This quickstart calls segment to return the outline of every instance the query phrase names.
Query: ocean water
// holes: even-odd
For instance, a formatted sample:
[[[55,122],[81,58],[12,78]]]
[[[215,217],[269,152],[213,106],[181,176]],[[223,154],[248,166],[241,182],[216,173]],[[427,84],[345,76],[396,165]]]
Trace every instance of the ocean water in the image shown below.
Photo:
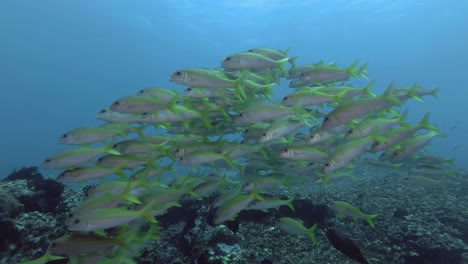
[[[244,0],[198,1],[21,1],[5,0],[0,2],[0,87],[2,94],[0,117],[2,121],[0,157],[0,174],[5,175],[15,168],[27,165],[40,165],[47,156],[65,148],[57,144],[58,138],[63,132],[79,126],[100,124],[94,114],[117,98],[131,94],[144,87],[159,86],[181,90],[181,86],[167,81],[170,74],[178,69],[188,67],[217,67],[224,56],[256,47],[268,47],[284,50],[289,48],[289,54],[298,56],[297,65],[312,63],[322,60],[345,66],[357,59],[369,64],[367,69],[371,79],[378,80],[374,90],[381,93],[391,81],[396,85],[410,85],[417,83],[428,89],[440,86],[439,101],[427,96],[424,103],[413,101],[407,103],[410,122],[416,122],[426,111],[431,113],[431,121],[448,137],[433,140],[430,154],[457,158],[458,168],[465,168],[468,155],[467,136],[468,60],[468,2],[459,0],[439,1],[379,1],[375,0],[289,1]],[[283,81],[281,88],[275,88],[275,97],[280,98],[291,91]]]

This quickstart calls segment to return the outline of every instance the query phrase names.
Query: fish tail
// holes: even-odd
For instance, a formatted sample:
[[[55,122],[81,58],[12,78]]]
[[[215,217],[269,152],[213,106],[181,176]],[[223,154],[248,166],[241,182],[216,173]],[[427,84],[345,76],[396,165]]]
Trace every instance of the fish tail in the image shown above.
[[[414,84],[410,89],[408,93],[408,96],[418,101],[423,102],[424,102],[422,98],[415,93],[417,93],[417,89],[422,87],[418,86],[420,85]]]
[[[368,96],[376,97],[376,95],[370,91],[373,86],[375,85],[376,81],[374,80],[372,81],[366,86],[365,86],[363,90],[365,94],[370,95]]]
[[[240,100],[243,102],[247,97],[244,90],[243,83],[249,72],[247,69],[244,69],[238,79],[236,79],[234,83],[235,83],[236,92],[235,96]]]
[[[354,62],[349,66],[345,69],[347,73],[351,76],[356,79],[359,79],[359,72],[360,68],[357,68],[357,64],[358,65],[360,60],[357,60]]]
[[[438,128],[434,126],[429,124],[428,119],[429,121],[429,113],[426,113],[420,122],[418,123],[417,128],[422,128],[434,131],[438,131]]]
[[[157,223],[157,220],[151,215],[151,211],[153,211],[155,206],[155,202],[153,201],[148,204],[140,211],[138,211],[138,214],[143,218],[152,223]]]
[[[50,251],[46,251],[46,253],[41,257],[37,259],[33,260],[24,260],[20,263],[23,264],[43,264],[48,263],[52,261],[64,259],[68,258],[64,256],[59,256],[53,255]]]
[[[398,106],[402,104],[403,102],[397,98],[391,95],[393,94],[391,94],[393,91],[393,83],[390,83],[388,87],[386,89],[382,96],[385,99],[394,104]]]
[[[378,215],[379,214],[375,214],[373,215],[366,215],[365,218],[367,222],[368,222],[371,227],[375,229],[375,224],[373,223],[373,219],[377,217]]]
[[[290,57],[288,60],[288,61],[291,65],[291,66],[295,68],[296,66],[296,62],[295,62],[297,58],[297,56],[293,56],[295,57]]]
[[[437,94],[440,88],[438,85],[437,87],[431,90],[430,93],[438,102],[439,100],[438,96]]]
[[[277,65],[278,69],[282,72],[283,76],[287,77],[289,74],[288,70],[284,67],[283,63],[288,62],[290,58],[285,58],[277,61]]]
[[[295,208],[293,206],[292,202],[293,202],[295,198],[294,196],[289,199],[285,201],[285,205],[289,207],[291,210],[295,212]]]
[[[316,229],[318,225],[317,223],[313,225],[313,226],[306,230],[306,234],[312,241],[314,245],[318,243],[318,241],[314,234]]]

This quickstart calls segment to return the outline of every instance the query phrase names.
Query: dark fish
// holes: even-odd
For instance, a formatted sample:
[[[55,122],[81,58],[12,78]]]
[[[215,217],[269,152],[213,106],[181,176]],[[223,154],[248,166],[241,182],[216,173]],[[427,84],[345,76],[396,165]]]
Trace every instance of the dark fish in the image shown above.
[[[355,244],[353,240],[349,238],[343,233],[337,230],[332,229],[328,229],[327,232],[327,237],[330,243],[338,250],[350,258],[357,261],[358,262],[364,264],[368,264],[367,260],[365,259],[357,245]]]

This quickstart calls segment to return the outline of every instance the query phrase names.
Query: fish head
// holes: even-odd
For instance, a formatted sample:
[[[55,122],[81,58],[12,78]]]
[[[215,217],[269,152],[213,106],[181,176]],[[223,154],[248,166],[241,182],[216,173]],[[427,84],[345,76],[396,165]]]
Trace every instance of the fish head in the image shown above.
[[[111,118],[112,116],[112,110],[111,112],[110,108],[105,108],[101,110],[97,113],[96,118],[102,120],[106,120]]]
[[[196,90],[194,88],[190,87],[189,87],[185,89],[183,93],[184,93],[184,96],[189,96],[189,97],[197,95],[196,94]]]
[[[269,132],[264,132],[258,140],[258,143],[264,143],[270,141],[272,138],[272,134]]]
[[[293,149],[289,148],[285,148],[283,149],[278,152],[278,156],[281,157],[286,158],[290,158],[292,157],[294,153],[293,154]]]
[[[395,150],[395,152],[394,150],[392,154],[391,152],[391,157],[389,158],[393,161],[400,160],[402,159],[404,155],[403,151],[397,150]]]
[[[231,55],[226,57],[221,60],[221,66],[222,68],[231,69],[238,69],[242,68],[241,65],[241,57],[235,55]]]
[[[349,140],[355,137],[357,133],[357,131],[355,129],[351,128],[348,130],[347,130],[344,138],[346,139],[344,140]]]
[[[384,149],[385,147],[388,143],[386,141],[380,140],[376,140],[376,141],[372,143],[370,151],[373,152],[377,152]]]
[[[322,173],[327,174],[332,172],[336,170],[336,165],[334,160],[328,160],[324,162],[322,166]]]
[[[234,125],[241,125],[248,124],[251,118],[250,114],[246,113],[238,113],[234,118]]]
[[[59,139],[59,144],[70,144],[74,142],[74,140],[73,135],[66,133],[64,135],[63,133]]]
[[[308,137],[307,144],[315,144],[321,142],[321,134],[319,133],[314,133],[312,134]]]
[[[178,149],[177,147],[174,151],[173,155],[176,157],[182,157],[184,154],[185,153],[184,148],[180,147]]]
[[[331,128],[337,126],[338,121],[339,121],[337,117],[331,114],[330,114],[326,116],[325,116],[323,120],[322,125],[321,127],[325,129],[327,128]]]
[[[87,223],[87,221],[84,221],[80,216],[73,213],[70,213],[65,221],[65,225],[69,231],[86,231]]]
[[[254,189],[254,183],[250,182],[245,183],[242,187],[242,191],[247,192],[252,192]]]
[[[298,101],[294,98],[290,96],[285,96],[282,100],[282,105],[289,106],[294,106]]]
[[[188,71],[183,70],[179,70],[175,72],[169,77],[169,79],[170,81],[181,84],[189,84],[189,79],[190,75]]]

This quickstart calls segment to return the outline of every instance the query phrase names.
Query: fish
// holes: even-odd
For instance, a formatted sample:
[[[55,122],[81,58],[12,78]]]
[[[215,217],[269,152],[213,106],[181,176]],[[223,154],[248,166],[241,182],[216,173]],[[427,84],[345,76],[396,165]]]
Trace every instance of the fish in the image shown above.
[[[79,145],[96,143],[101,142],[118,135],[124,137],[127,135],[120,129],[110,129],[103,126],[96,127],[82,127],[78,128],[68,131],[61,136],[59,140],[59,144]]]
[[[366,148],[370,147],[374,143],[373,134],[365,137],[351,141],[339,146],[330,154],[326,157],[321,170],[323,174],[328,174],[332,172],[348,165],[351,161],[359,156],[365,152]]]
[[[387,109],[392,107],[401,105],[404,102],[398,99],[399,98],[392,97],[391,93],[392,87],[390,84],[382,95],[376,97],[366,98],[362,98],[345,102],[339,105],[330,112],[324,119],[322,123],[322,128],[329,128],[337,126],[345,123],[351,121],[351,120],[365,115],[372,112],[373,113]]]
[[[278,220],[277,225],[283,230],[291,234],[296,234],[301,235],[303,234],[308,236],[314,244],[318,244],[318,241],[314,234],[318,224],[315,224],[309,228],[307,228],[300,222],[294,219],[287,217],[283,217]]]
[[[103,253],[111,251],[114,248],[118,246],[124,246],[125,242],[119,239],[111,238],[106,237],[95,234],[86,234],[72,233],[72,234],[60,237],[51,242],[48,248],[48,251],[55,255],[66,256],[79,256],[85,254],[99,253],[99,252]]]
[[[86,147],[67,149],[59,152],[51,156],[44,161],[42,165],[43,169],[61,169],[66,168],[75,167],[83,163],[87,162],[100,155],[107,153],[114,155],[122,155],[117,151],[112,149],[111,143],[97,148]]]
[[[372,146],[370,152],[376,152],[384,150],[397,144],[412,136],[415,132],[421,129],[426,129],[434,131],[439,130],[434,126],[429,124],[428,121],[429,117],[429,113],[424,115],[424,116],[418,124],[413,126],[404,126],[389,130],[385,132],[382,136],[378,136]]]
[[[367,65],[365,64],[358,68],[359,61],[355,61],[349,66],[345,68],[339,68],[332,64],[328,65],[322,64],[316,64],[305,66],[300,68],[300,72],[296,69],[294,74],[295,80],[290,83],[289,87],[293,88],[297,87],[306,86],[312,84],[324,85],[332,83],[339,81],[345,81],[352,77],[357,79],[361,76],[367,78],[367,75],[365,69]]]
[[[233,220],[236,218],[237,214],[241,212],[242,210],[247,209],[250,204],[257,199],[259,200],[263,200],[265,199],[261,196],[255,190],[248,195],[240,194],[230,200],[225,201],[217,210],[214,219],[214,223],[217,224],[224,222],[228,220]]]
[[[221,63],[221,67],[225,69],[232,70],[250,69],[273,68],[277,68],[286,76],[288,75],[288,71],[284,67],[282,64],[289,61],[291,59],[287,57],[279,60],[275,60],[258,53],[252,52],[243,52],[239,53],[233,54],[222,59]]]
[[[338,213],[340,218],[347,216],[351,217],[355,219],[358,218],[366,220],[371,227],[375,229],[375,225],[373,221],[378,215],[378,214],[369,215],[362,213],[360,209],[346,202],[342,201],[335,201],[331,203],[331,207]]]
[[[305,145],[307,146],[287,147],[285,148],[278,153],[278,156],[282,158],[293,160],[315,161],[319,161],[326,158],[328,154],[314,146],[309,146]]]
[[[441,180],[434,179],[432,178],[419,175],[410,175],[403,178],[403,181],[405,184],[427,187],[439,186],[446,190],[445,182]]]
[[[138,219],[143,218],[153,223],[157,223],[153,216],[149,215],[154,208],[154,204],[151,203],[139,211],[134,211],[121,208],[109,208],[97,209],[85,212],[79,215],[75,215],[67,220],[65,223],[69,231],[80,232],[89,232],[106,229],[123,225]]]
[[[127,176],[121,169],[117,168],[111,168],[100,166],[81,166],[73,168],[64,171],[58,175],[56,181],[64,183],[77,182],[81,182],[106,176],[112,174],[117,174],[123,178],[127,178]]]
[[[400,148],[396,150],[392,153],[391,160],[401,160],[415,153],[422,148],[425,147],[432,138],[438,136],[446,136],[436,131],[431,131],[425,134],[417,135],[404,141],[400,143]]]
[[[269,211],[266,209],[273,209],[273,208],[278,210],[280,206],[286,206],[292,210],[292,211],[296,211],[295,210],[292,204],[292,203],[295,197],[291,197],[291,198],[286,200],[276,199],[265,199],[264,201],[258,200],[253,201],[248,207],[248,209],[253,210],[260,210],[264,212],[265,212]]]
[[[175,101],[169,102],[161,101],[155,98],[147,96],[135,96],[129,96],[121,98],[113,102],[109,110],[122,113],[139,113],[141,114],[149,112],[153,112],[158,110],[167,109],[172,109],[174,104],[176,104],[177,97],[172,98]]]
[[[208,88],[212,88],[216,89],[221,88],[235,88],[236,92],[237,98],[241,99],[246,99],[245,89],[241,86],[247,74],[247,73],[240,76],[237,79],[233,80],[227,77],[223,72],[210,69],[202,68],[189,68],[185,69],[182,69],[175,72],[170,76],[169,80],[173,82],[178,83],[183,85]]]
[[[328,228],[326,234],[329,241],[333,246],[335,248],[345,255],[354,260],[362,264],[367,264],[368,262],[362,254],[361,251],[354,241],[348,237],[345,233],[334,229]]]

